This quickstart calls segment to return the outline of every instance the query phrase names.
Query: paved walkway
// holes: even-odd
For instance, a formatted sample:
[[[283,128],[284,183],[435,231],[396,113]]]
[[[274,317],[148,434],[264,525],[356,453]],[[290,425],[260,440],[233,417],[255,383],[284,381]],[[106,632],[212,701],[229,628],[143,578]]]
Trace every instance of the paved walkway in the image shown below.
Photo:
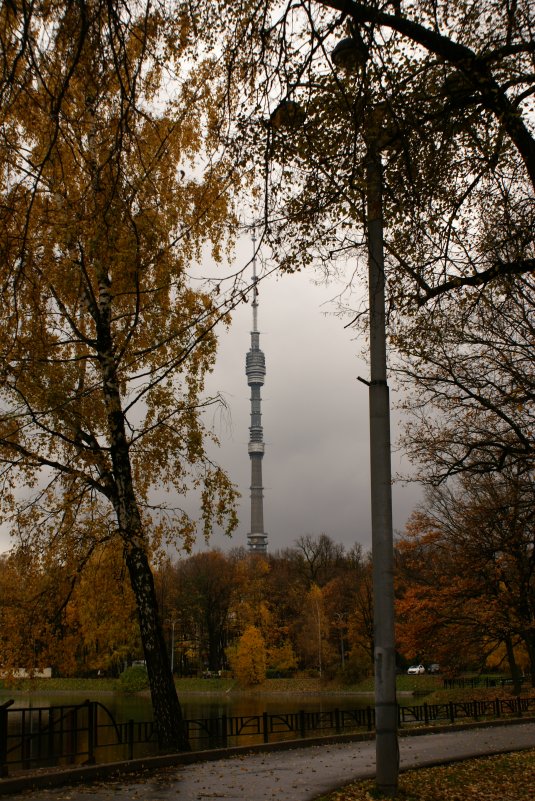
[[[375,745],[374,741],[366,741],[331,745],[313,746],[265,753],[247,754],[219,760],[163,769],[140,776],[126,776],[122,779],[79,786],[25,792],[1,798],[43,801],[145,801],[210,801],[217,798],[223,801],[312,801],[321,795],[359,778],[373,777],[374,773]],[[425,766],[469,757],[535,747],[535,722],[520,724],[475,728],[414,736],[400,737],[400,763],[402,769]]]

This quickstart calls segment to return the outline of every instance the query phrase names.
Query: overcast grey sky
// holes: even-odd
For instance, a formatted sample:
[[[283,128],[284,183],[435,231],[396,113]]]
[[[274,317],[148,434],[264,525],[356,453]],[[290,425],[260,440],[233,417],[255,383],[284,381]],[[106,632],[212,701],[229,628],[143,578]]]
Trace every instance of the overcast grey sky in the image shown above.
[[[263,464],[265,528],[270,552],[292,545],[300,535],[325,533],[348,548],[358,541],[368,550],[371,546],[370,516],[368,391],[356,376],[368,377],[368,366],[361,356],[364,344],[336,313],[337,307],[335,300],[343,284],[317,285],[313,270],[292,275],[271,275],[260,283],[258,320],[261,347],[265,353],[267,373],[262,393],[262,414],[266,448]],[[216,367],[207,384],[207,393],[221,392],[228,405],[228,411],[211,411],[208,419],[222,443],[214,456],[228,472],[242,494],[239,509],[240,525],[231,539],[215,532],[208,546],[228,549],[246,545],[250,522],[250,462],[247,448],[250,419],[250,395],[245,374],[245,357],[250,345],[252,310],[249,302],[236,308],[229,331],[219,330],[220,347]],[[394,529],[401,529],[422,494],[416,485],[393,484],[393,507]],[[242,240],[233,270],[248,262],[253,251],[250,240]],[[393,450],[393,474],[409,472],[410,466],[401,453]],[[392,410],[392,438],[394,446],[398,431],[398,414]],[[192,515],[199,514],[193,495],[183,504]],[[0,532],[0,551],[9,547],[9,539]],[[202,537],[195,550],[207,548]],[[218,269],[204,268],[212,275],[218,275]],[[393,391],[392,406],[398,401]]]
[[[340,292],[341,285],[318,285],[314,283],[314,272],[293,275],[271,276],[260,283],[258,322],[261,349],[265,352],[267,373],[262,393],[262,417],[266,447],[263,465],[265,530],[268,535],[268,549],[274,551],[291,545],[299,535],[326,533],[335,541],[349,548],[357,541],[371,548],[370,515],[368,396],[367,387],[357,380],[357,375],[368,378],[368,367],[361,355],[364,341],[355,339],[355,330],[343,327],[349,321],[336,317],[336,302],[328,302]],[[234,312],[232,325],[228,333],[220,332],[220,346],[217,366],[209,382],[210,391],[220,390],[229,405],[228,416],[214,416],[215,428],[221,442],[218,458],[241,490],[240,525],[231,540],[215,535],[211,544],[225,549],[246,544],[250,523],[250,463],[247,449],[250,406],[245,370],[245,355],[250,346],[252,312],[250,304],[243,304]],[[420,490],[414,485],[405,486],[395,483],[393,490],[394,528],[401,529],[420,497]],[[393,452],[393,473],[409,471],[410,466],[400,452]],[[397,437],[399,416],[392,411],[392,440]],[[393,392],[392,405],[397,402]]]

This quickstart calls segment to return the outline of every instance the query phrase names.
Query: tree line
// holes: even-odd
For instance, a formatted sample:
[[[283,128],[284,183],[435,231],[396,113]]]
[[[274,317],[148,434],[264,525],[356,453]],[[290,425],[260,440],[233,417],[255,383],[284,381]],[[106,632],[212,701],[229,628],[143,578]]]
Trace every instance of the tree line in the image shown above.
[[[348,552],[324,533],[317,538],[308,535],[299,538],[293,547],[272,555],[256,555],[239,548],[228,552],[209,550],[174,560],[166,558],[153,566],[162,629],[166,634],[167,652],[178,676],[218,674],[224,669],[233,673],[245,684],[257,683],[268,675],[289,675],[301,670],[331,678],[341,672],[355,680],[371,671],[373,645],[370,560],[357,545]],[[0,565],[3,665],[38,667],[50,664],[59,675],[115,675],[143,655],[133,596],[125,575],[121,553],[107,546],[94,555],[76,584],[65,566],[27,564],[22,551],[3,556]],[[251,667],[259,661],[263,666],[261,673]]]
[[[514,470],[476,477],[466,476],[454,487],[443,486],[429,490],[426,505],[413,515],[397,545],[398,562],[397,645],[408,656],[427,656],[431,654],[454,674],[469,665],[480,669],[486,665],[499,665],[507,669],[518,691],[522,674],[531,674],[531,683],[535,687],[535,565],[533,516],[534,502],[534,486],[530,476]]]
[[[357,545],[348,550],[325,534],[300,536],[291,547],[269,555],[252,554],[240,547],[227,552],[208,550],[174,560],[166,558],[153,565],[161,626],[165,634],[167,654],[176,676],[234,676],[242,686],[260,684],[268,677],[307,675],[345,684],[356,683],[373,672],[373,597],[370,556]],[[454,676],[465,670],[501,669],[511,674],[517,688],[524,673],[534,674],[533,608],[534,604],[532,533],[530,527],[533,487],[517,479],[487,477],[483,485],[466,483],[461,496],[442,489],[429,494],[427,509],[415,511],[396,543],[396,638],[399,670],[404,670],[410,662],[439,663],[443,675]],[[0,601],[1,640],[4,668],[27,667],[30,671],[52,666],[56,676],[113,676],[144,657],[133,594],[126,577],[121,553],[108,547],[95,554],[76,581],[63,564],[29,562],[21,549],[0,559]]]

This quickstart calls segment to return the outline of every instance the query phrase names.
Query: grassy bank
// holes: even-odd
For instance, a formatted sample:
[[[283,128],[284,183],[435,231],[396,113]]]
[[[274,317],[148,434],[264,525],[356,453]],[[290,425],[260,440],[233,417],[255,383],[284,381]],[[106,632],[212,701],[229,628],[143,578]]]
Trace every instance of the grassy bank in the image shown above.
[[[18,679],[10,682],[0,681],[0,690],[4,696],[10,692],[19,693],[27,692],[38,693],[56,692],[85,693],[88,698],[91,694],[101,692],[114,692],[117,688],[117,679],[108,678],[91,679],[79,678],[62,678],[40,679]]]
[[[357,684],[349,686],[333,681],[326,681],[316,678],[295,676],[287,679],[266,679],[262,684],[244,689],[239,687],[234,679],[205,679],[201,678],[177,679],[176,684],[179,693],[198,692],[221,692],[240,691],[263,694],[268,693],[299,693],[310,694],[357,693],[374,694],[374,682],[373,678],[366,679]],[[399,675],[397,679],[397,692],[404,693],[425,694],[440,690],[442,686],[442,680],[436,676],[409,676]]]
[[[268,679],[263,684],[248,688],[241,688],[233,678],[185,678],[175,680],[178,696],[190,694],[227,694],[234,692],[253,694],[273,693],[292,694],[298,693],[313,694],[340,691],[340,689],[324,683],[317,679],[310,678],[280,679]],[[93,694],[105,692],[121,692],[121,687],[118,679],[107,679],[51,678],[53,679],[28,679],[18,680],[10,683],[0,682],[0,690],[2,694],[31,692],[38,693],[82,693],[89,697]],[[369,692],[368,685],[362,691]]]
[[[351,686],[345,686],[335,682],[326,682],[317,678],[295,677],[290,679],[267,679],[263,684],[248,688],[241,688],[233,678],[177,678],[176,683],[179,696],[190,694],[227,694],[234,693],[259,694],[367,694],[372,695],[374,691],[374,682],[372,677]],[[417,676],[398,675],[397,680],[397,690],[400,695],[414,694],[416,700],[421,694],[428,703],[441,703],[447,701],[460,701],[477,699],[510,697],[511,693],[509,688],[472,688],[444,690],[442,679],[438,676],[425,675]],[[98,693],[121,692],[119,680],[110,678],[89,679],[71,678],[48,679],[18,680],[10,684],[0,681],[0,689],[2,695],[25,692],[46,693],[80,693],[88,697]],[[523,687],[522,696],[526,696],[532,693],[528,687]]]
[[[400,777],[399,794],[395,797],[402,801],[483,801],[532,801],[535,784],[535,749],[492,757],[485,757],[433,768],[417,769],[402,773]],[[375,792],[373,779],[358,782],[322,797],[316,801],[371,801],[382,797]]]
[[[372,677],[354,685],[347,686],[334,682],[327,682],[318,678],[298,677],[287,679],[266,679],[262,684],[247,688],[241,688],[233,678],[177,678],[175,682],[179,695],[193,693],[217,693],[244,692],[248,694],[264,694],[268,693],[285,694],[303,694],[362,693],[371,694],[375,691]],[[92,693],[120,691],[119,680],[110,678],[89,679],[73,678],[54,678],[50,679],[29,679],[17,680],[10,683],[0,682],[0,690],[20,692],[75,692],[86,693],[89,697]],[[398,676],[397,687],[399,692],[428,693],[441,688],[442,682],[437,677],[427,676]]]

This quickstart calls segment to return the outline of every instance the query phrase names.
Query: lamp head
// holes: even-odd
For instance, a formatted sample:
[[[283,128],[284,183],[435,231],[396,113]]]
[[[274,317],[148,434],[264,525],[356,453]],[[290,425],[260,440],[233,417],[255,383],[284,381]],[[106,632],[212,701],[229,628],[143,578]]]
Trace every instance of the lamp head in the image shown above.
[[[357,36],[353,35],[343,39],[336,45],[331,54],[332,61],[336,67],[349,73],[353,73],[360,70],[364,67],[369,55],[368,48],[360,35]]]

